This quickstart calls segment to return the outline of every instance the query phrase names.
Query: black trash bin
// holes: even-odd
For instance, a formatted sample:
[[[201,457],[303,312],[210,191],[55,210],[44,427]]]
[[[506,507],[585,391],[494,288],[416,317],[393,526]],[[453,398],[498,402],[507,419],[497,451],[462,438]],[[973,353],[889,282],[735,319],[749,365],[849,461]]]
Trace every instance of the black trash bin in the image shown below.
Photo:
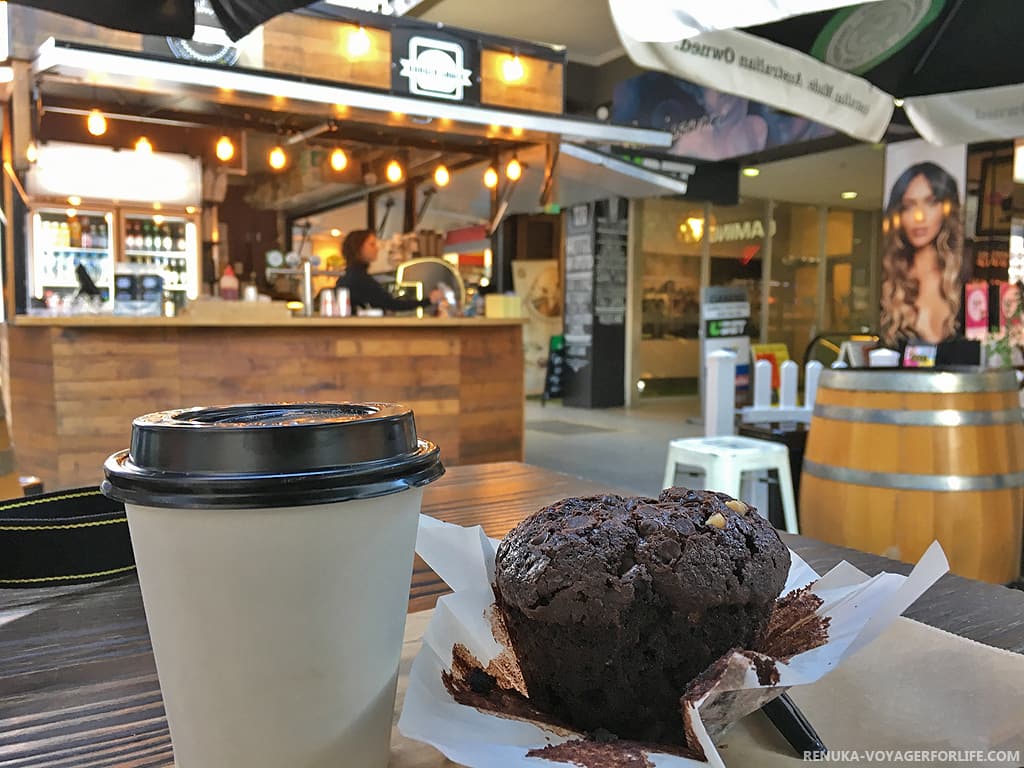
[[[799,495],[801,471],[808,432],[807,425],[800,423],[758,423],[756,424],[741,424],[738,429],[739,435],[785,444],[788,450],[791,474],[794,488],[794,495],[799,505]],[[785,530],[785,522],[781,496],[777,480],[772,472],[773,478],[769,484],[768,495],[769,503],[767,513],[768,518],[775,527]]]

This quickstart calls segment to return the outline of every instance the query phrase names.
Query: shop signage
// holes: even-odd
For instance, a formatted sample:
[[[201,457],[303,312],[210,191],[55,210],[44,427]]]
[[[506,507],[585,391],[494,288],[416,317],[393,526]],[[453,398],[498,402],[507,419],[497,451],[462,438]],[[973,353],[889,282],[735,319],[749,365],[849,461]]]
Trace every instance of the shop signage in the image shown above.
[[[766,236],[764,222],[759,219],[744,221],[720,223],[711,227],[709,236],[711,243],[761,240]],[[776,231],[776,222],[772,220],[769,229],[773,237]]]
[[[948,234],[961,231],[963,219],[960,202],[966,200],[967,145],[937,147],[921,140],[894,143],[886,146],[884,196],[884,237],[879,251],[889,255],[883,260],[881,294],[880,336],[884,345],[894,348],[902,341],[937,344],[956,334],[962,322],[962,291],[963,237]],[[952,268],[949,284],[940,289],[943,300],[924,312],[917,282],[902,265],[914,263],[917,252],[931,248],[939,262]],[[1010,215],[994,211],[987,217],[983,211],[978,217],[978,223],[1005,221],[1005,229],[992,229],[992,234],[1010,234]],[[984,171],[979,205],[983,210],[999,197],[985,180],[990,168]],[[1012,171],[1007,166],[1006,175],[1011,193],[1013,188]]]
[[[745,288],[730,286],[712,286],[701,288],[700,321],[701,360],[706,360],[709,353],[719,350],[727,350],[737,354],[736,381],[737,396],[743,399],[750,388],[750,352],[749,323],[751,312],[748,293]],[[700,366],[700,392],[704,392],[705,366]]]
[[[421,35],[399,27],[392,30],[392,49],[396,58],[392,85],[395,90],[417,96],[460,102],[478,102],[479,87],[476,76],[479,66],[479,50],[473,42],[448,35]]]
[[[742,336],[746,333],[748,322],[747,318],[738,318],[740,319],[706,320],[706,338],[722,338],[727,337]]]
[[[727,95],[719,90],[658,72],[648,71],[620,82],[614,87],[611,110],[611,122],[627,125],[634,125],[672,131],[674,138],[670,153],[679,157],[703,160],[721,160],[814,140],[836,134],[832,128],[755,101]],[[693,165],[684,176],[694,175]]]
[[[459,101],[464,99],[465,89],[472,86],[472,71],[464,66],[464,48],[459,44],[417,36],[410,40],[407,57],[400,60],[401,69],[399,76],[408,79],[409,93]]]
[[[565,221],[566,242],[564,334],[565,358],[563,403],[576,407],[611,407],[622,404],[626,336],[625,313],[628,274],[626,249],[628,230],[628,201],[620,197],[571,207]]]

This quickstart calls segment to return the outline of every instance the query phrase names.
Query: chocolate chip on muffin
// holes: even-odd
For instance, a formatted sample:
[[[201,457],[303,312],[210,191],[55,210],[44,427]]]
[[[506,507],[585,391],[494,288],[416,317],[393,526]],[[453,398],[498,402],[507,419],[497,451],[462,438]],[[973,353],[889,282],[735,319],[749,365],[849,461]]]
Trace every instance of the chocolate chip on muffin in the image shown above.
[[[584,731],[604,728],[625,739],[683,741],[678,699],[689,682],[730,648],[753,648],[764,631],[768,615],[786,580],[790,562],[789,552],[772,526],[752,508],[722,493],[674,488],[663,491],[658,499],[611,496],[563,499],[527,518],[507,535],[497,550],[495,594],[533,704]]]

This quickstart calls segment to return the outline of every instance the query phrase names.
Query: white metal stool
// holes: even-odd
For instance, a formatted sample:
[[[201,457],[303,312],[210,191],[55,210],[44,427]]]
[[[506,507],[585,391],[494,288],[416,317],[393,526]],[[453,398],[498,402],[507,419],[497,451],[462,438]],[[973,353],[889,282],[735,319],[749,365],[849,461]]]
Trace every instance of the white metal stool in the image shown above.
[[[704,474],[704,485],[706,489],[722,492],[738,498],[740,494],[742,474],[748,472],[775,470],[778,474],[786,530],[791,533],[799,533],[795,499],[790,469],[788,450],[785,445],[758,439],[738,436],[717,436],[673,439],[669,444],[663,488],[674,486],[677,467],[681,466],[699,469]]]

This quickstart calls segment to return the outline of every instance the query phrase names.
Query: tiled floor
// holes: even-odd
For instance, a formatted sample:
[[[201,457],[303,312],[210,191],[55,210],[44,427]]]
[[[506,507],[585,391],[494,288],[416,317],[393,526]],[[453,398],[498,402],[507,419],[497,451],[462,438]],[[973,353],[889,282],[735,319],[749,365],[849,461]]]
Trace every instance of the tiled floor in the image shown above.
[[[697,396],[647,399],[630,408],[598,409],[567,408],[557,404],[542,405],[537,401],[528,401],[526,408],[526,462],[601,482],[642,494],[656,494],[661,489],[668,442],[672,438],[702,435],[702,425],[694,422],[701,412]]]

